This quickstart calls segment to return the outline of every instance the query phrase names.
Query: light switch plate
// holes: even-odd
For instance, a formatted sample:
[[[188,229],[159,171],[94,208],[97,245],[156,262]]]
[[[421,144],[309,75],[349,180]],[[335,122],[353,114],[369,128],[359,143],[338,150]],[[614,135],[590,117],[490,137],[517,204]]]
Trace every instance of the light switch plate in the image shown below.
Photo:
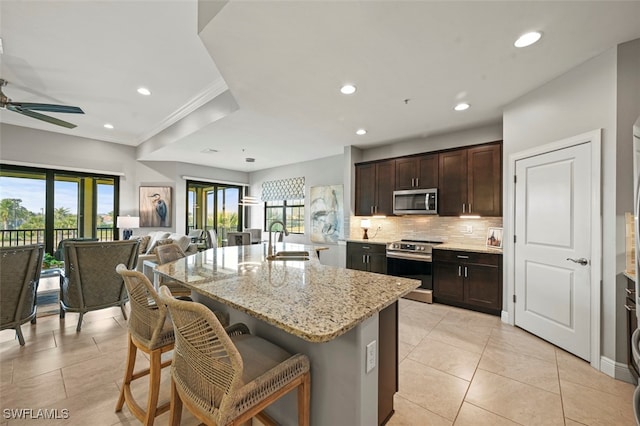
[[[366,346],[366,373],[371,372],[375,368],[377,360],[376,361],[377,355],[377,341],[375,340],[371,342]]]
[[[462,233],[471,234],[473,231],[472,225],[466,225],[462,226]]]

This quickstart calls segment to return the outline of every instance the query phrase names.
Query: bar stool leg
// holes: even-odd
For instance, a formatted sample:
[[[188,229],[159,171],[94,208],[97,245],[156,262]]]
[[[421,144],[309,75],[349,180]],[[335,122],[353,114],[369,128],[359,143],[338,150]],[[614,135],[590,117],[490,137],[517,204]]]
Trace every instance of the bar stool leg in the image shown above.
[[[133,342],[130,334],[128,334],[128,345],[127,366],[126,366],[124,378],[119,397],[116,407],[115,411],[119,413],[122,409],[125,401],[125,388],[130,387],[130,382],[131,384],[134,369],[137,352],[137,348]]]
[[[151,426],[153,425],[156,414],[160,386],[161,372],[162,368],[161,363],[161,356],[162,352],[159,350],[155,350],[150,352],[150,363],[149,386],[149,394],[146,413],[146,417],[144,423],[145,426]]]

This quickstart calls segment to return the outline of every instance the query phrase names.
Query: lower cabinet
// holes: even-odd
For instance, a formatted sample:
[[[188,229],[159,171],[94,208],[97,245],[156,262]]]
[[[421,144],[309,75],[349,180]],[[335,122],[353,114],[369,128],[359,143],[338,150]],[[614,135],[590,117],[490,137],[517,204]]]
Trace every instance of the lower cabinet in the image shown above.
[[[347,242],[347,268],[352,269],[370,272],[385,274],[387,269],[386,260],[386,245],[378,243],[365,243]]]
[[[497,315],[501,315],[502,305],[502,255],[498,254],[443,250],[434,249],[433,254],[433,268],[434,298],[436,302],[458,306]]]

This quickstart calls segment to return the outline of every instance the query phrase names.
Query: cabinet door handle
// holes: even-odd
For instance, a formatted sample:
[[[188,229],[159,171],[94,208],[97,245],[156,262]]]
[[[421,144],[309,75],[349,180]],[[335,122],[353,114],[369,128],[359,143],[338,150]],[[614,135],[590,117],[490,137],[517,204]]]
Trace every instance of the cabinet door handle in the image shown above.
[[[373,213],[374,206],[372,206],[374,205],[370,206],[370,211],[372,215]]]
[[[635,294],[635,290],[634,289],[630,289],[629,288],[625,289],[628,295],[632,295]]]
[[[416,187],[420,186],[419,185],[419,178],[416,178]]]
[[[463,275],[461,273],[461,267],[459,264],[458,269],[458,276],[459,276]]]
[[[370,246],[362,246],[362,249],[368,249],[366,250],[370,249]]]
[[[366,255],[367,260],[367,264],[371,263],[370,262],[370,255]]]
[[[469,259],[469,256],[461,255],[457,255],[457,258],[462,259]]]
[[[466,213],[466,206],[464,202],[462,205],[463,209],[462,209],[463,211],[461,212]]]
[[[468,277],[468,270],[466,266],[464,268],[464,274],[465,278]]]
[[[362,263],[365,264],[366,262],[366,260],[365,255],[362,255]]]
[[[633,306],[630,306],[626,304],[625,303],[625,307],[628,311],[632,312],[630,311],[634,311],[637,309]]]
[[[472,204],[470,203],[468,204],[469,208],[469,213],[472,213]]]

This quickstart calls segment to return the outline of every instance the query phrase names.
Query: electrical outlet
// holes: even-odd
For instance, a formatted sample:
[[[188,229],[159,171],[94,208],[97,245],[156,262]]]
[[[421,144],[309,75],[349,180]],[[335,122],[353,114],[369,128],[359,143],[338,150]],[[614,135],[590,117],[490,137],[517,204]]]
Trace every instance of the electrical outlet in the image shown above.
[[[462,226],[462,233],[471,234],[473,231],[472,225],[466,225]]]
[[[375,340],[371,342],[366,346],[366,373],[370,372],[376,367],[377,349],[377,341]]]

